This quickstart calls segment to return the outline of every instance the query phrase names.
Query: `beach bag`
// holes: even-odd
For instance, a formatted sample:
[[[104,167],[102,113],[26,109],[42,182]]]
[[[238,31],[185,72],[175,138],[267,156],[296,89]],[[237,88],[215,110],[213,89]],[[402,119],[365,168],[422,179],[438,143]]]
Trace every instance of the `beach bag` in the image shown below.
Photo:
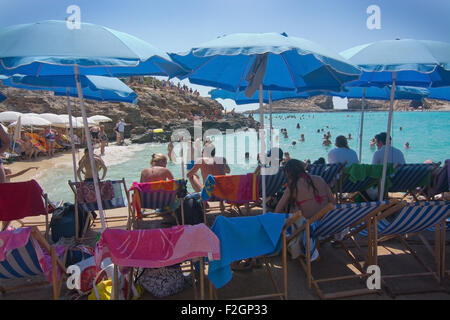
[[[71,238],[75,236],[75,205],[67,202],[62,205],[54,210],[50,223],[51,236],[54,243],[58,242],[60,238]],[[81,237],[83,232],[83,228],[86,222],[89,217],[89,212],[84,211],[84,209],[80,206],[78,206],[78,236]],[[94,220],[96,216],[94,212]]]
[[[137,278],[137,283],[141,286],[147,291],[156,297],[161,298],[167,297],[178,293],[182,291],[186,288],[186,281],[181,269],[181,265],[177,264],[177,265],[159,268],[150,268],[140,269],[140,273]]]
[[[199,224],[204,222],[204,218],[202,204],[199,197],[194,194],[186,197],[183,202],[184,216],[184,225],[194,225]],[[181,205],[176,211],[178,221],[181,223],[182,222],[181,209]]]

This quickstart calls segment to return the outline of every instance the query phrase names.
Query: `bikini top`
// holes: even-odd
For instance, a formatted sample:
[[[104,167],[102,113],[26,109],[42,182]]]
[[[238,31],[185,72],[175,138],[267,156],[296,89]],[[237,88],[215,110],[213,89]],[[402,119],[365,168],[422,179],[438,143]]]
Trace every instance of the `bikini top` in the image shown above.
[[[317,195],[313,198],[307,199],[299,201],[296,201],[297,206],[300,206],[305,203],[309,201],[315,200],[319,204],[326,199],[326,196]],[[302,174],[301,177],[306,180],[311,182],[312,184],[312,179],[307,175],[306,174]]]

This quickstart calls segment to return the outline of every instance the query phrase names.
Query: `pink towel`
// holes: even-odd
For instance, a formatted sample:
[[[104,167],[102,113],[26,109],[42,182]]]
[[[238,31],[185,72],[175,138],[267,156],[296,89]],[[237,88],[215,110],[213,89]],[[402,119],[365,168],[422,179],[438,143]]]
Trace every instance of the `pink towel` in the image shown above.
[[[216,235],[204,224],[176,226],[171,228],[162,229],[134,230],[130,231],[117,229],[107,229],[103,232],[101,237],[96,246],[95,259],[98,268],[104,259],[110,257],[113,263],[123,267],[159,268],[176,264],[191,259],[202,257],[207,257],[211,260],[216,260],[220,259],[220,244]]]
[[[28,243],[31,232],[31,228],[22,228],[15,230],[7,230],[0,233],[0,262],[6,259],[6,254],[11,251],[18,248],[24,247]]]

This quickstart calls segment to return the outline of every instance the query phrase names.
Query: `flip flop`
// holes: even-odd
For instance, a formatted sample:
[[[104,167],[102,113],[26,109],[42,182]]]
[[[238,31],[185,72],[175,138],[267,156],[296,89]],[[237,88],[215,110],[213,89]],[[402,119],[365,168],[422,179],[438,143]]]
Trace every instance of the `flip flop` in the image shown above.
[[[245,260],[236,261],[231,264],[231,269],[234,271],[248,271],[252,270],[253,266],[253,264],[252,259],[243,259]]]

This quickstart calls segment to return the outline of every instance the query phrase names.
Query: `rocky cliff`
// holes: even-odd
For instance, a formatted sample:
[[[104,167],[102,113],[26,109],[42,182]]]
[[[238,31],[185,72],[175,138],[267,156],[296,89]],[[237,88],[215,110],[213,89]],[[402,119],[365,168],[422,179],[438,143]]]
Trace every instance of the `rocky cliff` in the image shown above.
[[[334,111],[333,106],[333,101],[332,97],[324,96],[318,96],[305,99],[290,99],[274,102],[272,106],[273,113],[288,113],[325,112]],[[394,109],[398,111],[412,110],[421,108],[423,109],[439,111],[450,111],[450,103],[446,101],[426,99],[423,102],[407,100],[395,101]],[[366,109],[372,111],[384,111],[389,110],[389,101],[373,100],[366,100]],[[355,111],[361,110],[361,99],[349,99],[348,104],[348,110]],[[264,109],[267,114],[269,111],[269,106],[265,105]],[[250,110],[245,113],[251,112]]]
[[[137,143],[152,142],[165,142],[170,139],[171,133],[174,129],[187,129],[193,133],[193,120],[196,115],[203,121],[202,126],[203,130],[214,128],[221,130],[251,127],[255,125],[245,116],[237,114],[232,118],[226,118],[223,113],[223,107],[217,101],[197,95],[173,86],[169,88],[163,86],[161,82],[151,77],[152,81],[128,81],[127,85],[138,94],[138,100],[136,105],[124,103],[99,102],[84,100],[88,117],[97,114],[104,115],[113,119],[113,123],[104,123],[106,131],[111,140],[115,138],[113,129],[116,122],[122,118],[130,125],[126,126],[125,137]],[[0,91],[7,96],[7,100],[0,104],[0,112],[8,110],[26,113],[46,113],[67,114],[67,98],[54,96],[52,92],[40,91],[31,91],[5,87]],[[80,104],[77,98],[70,98],[73,116],[81,116]],[[153,129],[162,128],[164,133],[153,134]]]

